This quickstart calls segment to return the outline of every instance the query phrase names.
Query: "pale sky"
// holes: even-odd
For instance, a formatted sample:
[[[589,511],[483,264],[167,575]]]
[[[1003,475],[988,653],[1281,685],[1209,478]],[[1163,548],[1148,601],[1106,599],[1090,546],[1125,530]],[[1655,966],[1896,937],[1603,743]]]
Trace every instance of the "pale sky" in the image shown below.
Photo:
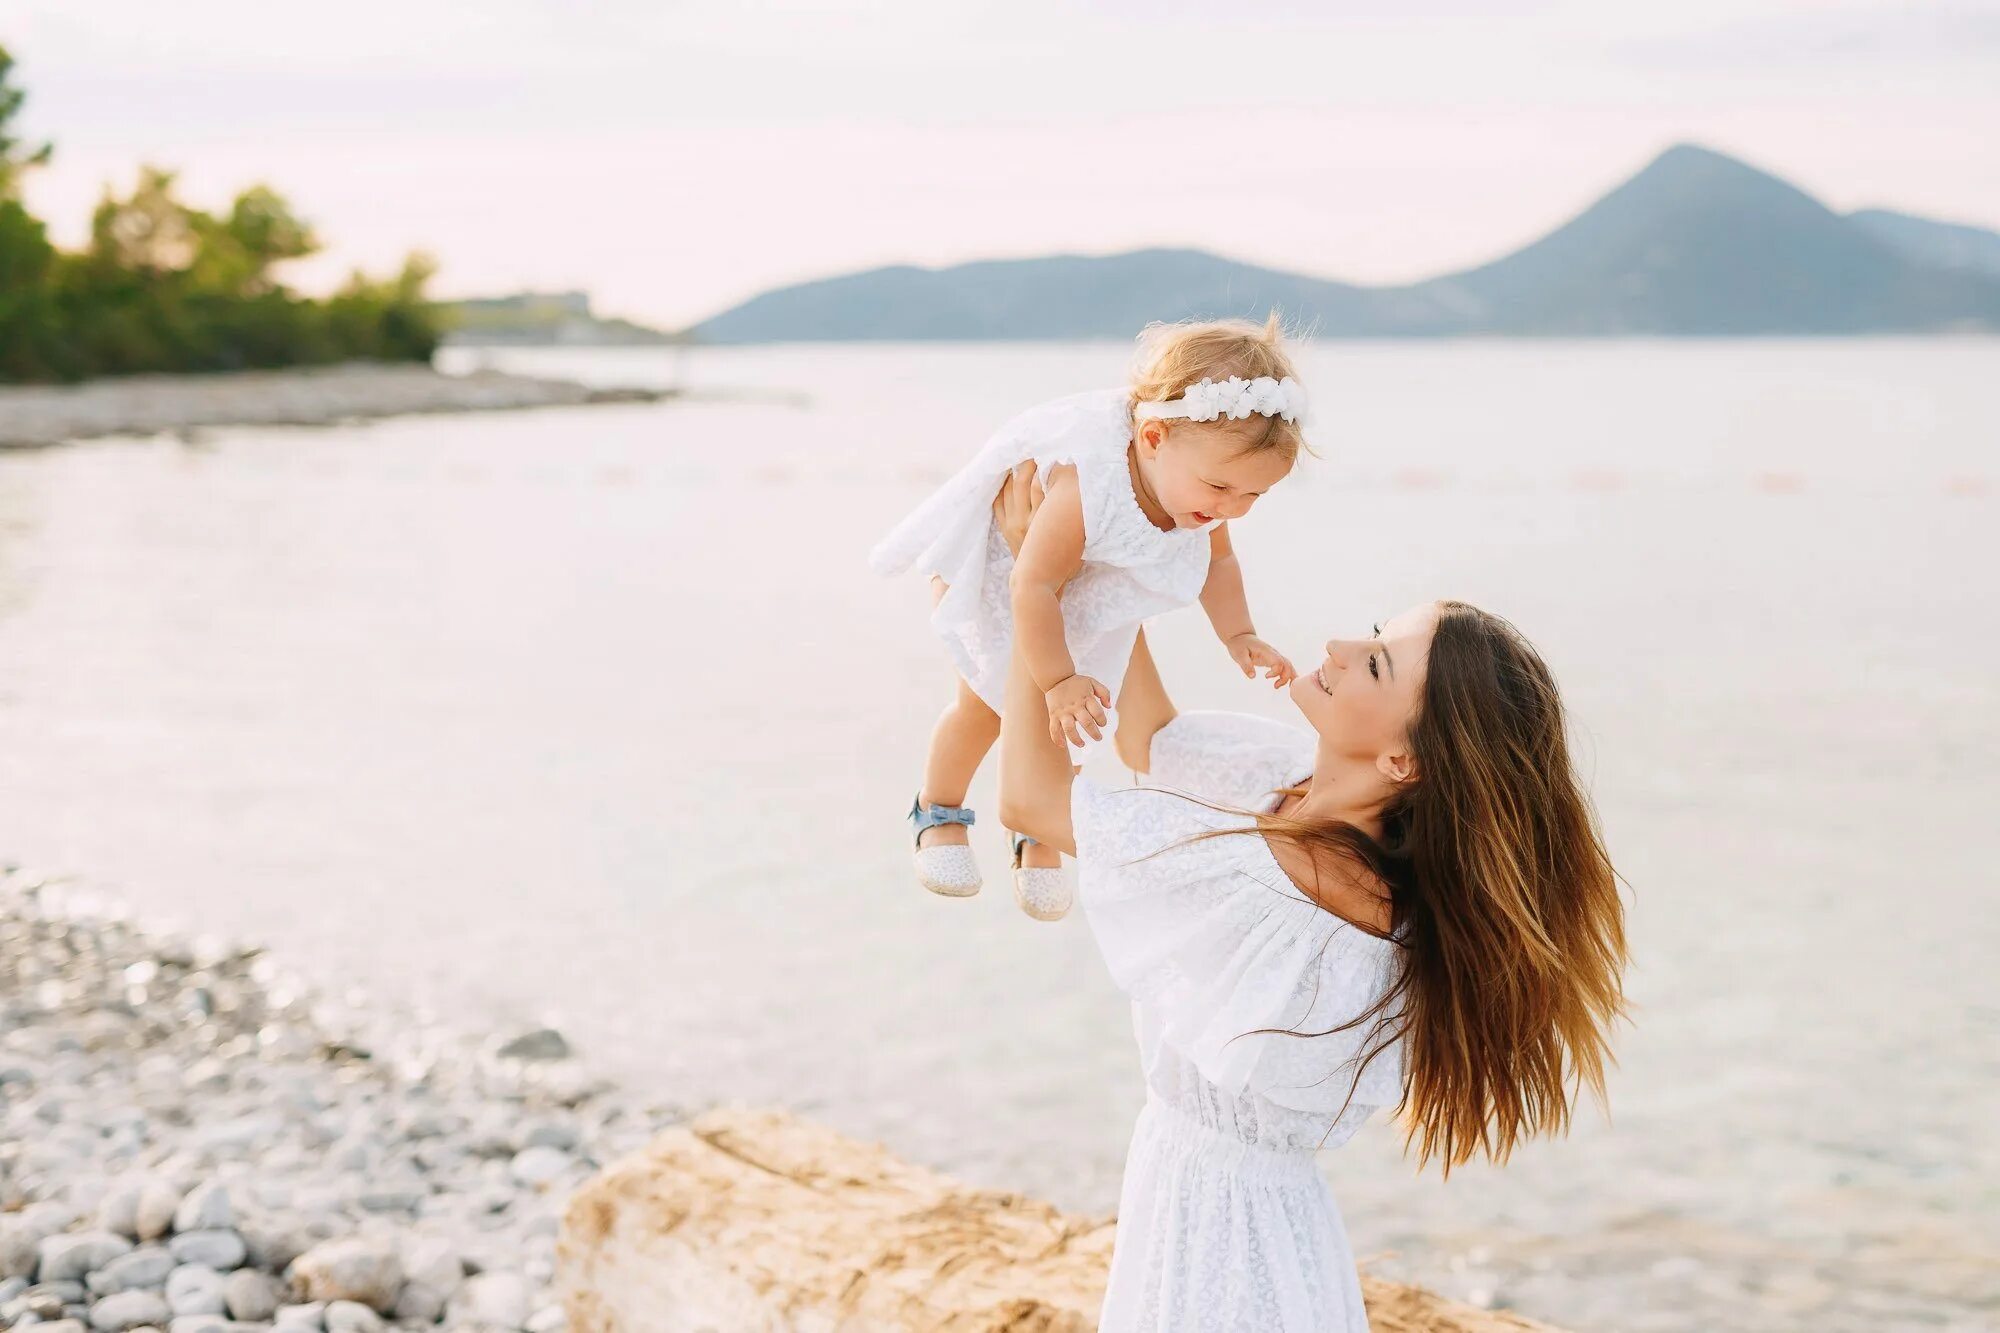
[[[1781,174],[1840,209],[1877,205],[2000,227],[2000,0],[1715,0],[1483,3],[1476,0],[1223,0],[982,1],[898,0],[810,3],[345,0],[337,6],[229,0],[0,0],[0,32],[29,96],[26,130],[56,140],[56,163],[29,186],[30,202],[73,242],[107,179],[126,187],[142,161],[180,167],[187,195],[212,206],[254,180],[274,184],[318,227],[329,251],[293,276],[312,290],[355,263],[387,269],[415,246],[441,258],[440,295],[583,287],[604,311],[679,326],[772,285],[875,265],[1182,244],[1347,281],[1397,282],[1484,260],[1546,231],[1674,141],[1700,141]]]

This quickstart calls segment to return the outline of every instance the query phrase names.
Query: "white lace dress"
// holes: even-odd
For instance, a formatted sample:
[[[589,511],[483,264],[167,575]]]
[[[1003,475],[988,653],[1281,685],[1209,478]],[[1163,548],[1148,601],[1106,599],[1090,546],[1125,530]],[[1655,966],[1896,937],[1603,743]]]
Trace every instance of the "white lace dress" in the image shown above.
[[[1357,1061],[1372,1045],[1367,1026],[1326,1036],[1253,1035],[1263,1028],[1323,1032],[1364,1012],[1393,980],[1398,946],[1324,911],[1305,898],[1254,834],[1182,844],[1191,834],[1250,825],[1247,816],[1210,810],[1176,791],[1242,810],[1269,809],[1274,789],[1310,775],[1314,740],[1309,732],[1241,714],[1182,714],[1154,737],[1149,787],[1114,791],[1079,778],[1073,793],[1079,896],[1114,981],[1130,995],[1147,1092],[1126,1162],[1110,1281],[1099,1327],[1109,1333],[1320,1333],[1367,1330],[1356,1267],[1335,1202],[1315,1167],[1313,1151],[1343,1143],[1371,1112],[1401,1097],[1401,1047],[1392,1045],[1357,1074]]]
[[[1128,393],[1120,388],[1072,395],[1028,410],[1002,426],[970,463],[910,513],[874,548],[870,563],[880,574],[935,573],[949,586],[931,619],[962,679],[996,712],[1001,710],[1013,646],[1009,579],[1013,561],[992,519],[991,504],[1011,468],[1031,458],[1043,470],[1058,464],[1076,465],[1086,533],[1082,568],[1061,596],[1067,645],[1078,670],[1118,692],[1142,621],[1196,601],[1208,574],[1209,528],[1161,531],[1145,516],[1132,489],[1126,453],[1131,440]]]

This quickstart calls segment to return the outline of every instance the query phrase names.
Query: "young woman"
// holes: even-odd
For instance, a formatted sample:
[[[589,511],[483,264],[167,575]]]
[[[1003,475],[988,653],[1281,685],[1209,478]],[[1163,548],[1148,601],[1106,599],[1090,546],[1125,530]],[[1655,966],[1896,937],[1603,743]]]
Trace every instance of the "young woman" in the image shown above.
[[[1375,1108],[1395,1106],[1421,1165],[1435,1155],[1447,1171],[1478,1153],[1503,1161],[1522,1138],[1565,1131],[1580,1086],[1603,1098],[1609,1027],[1623,1009],[1624,917],[1613,870],[1570,762],[1560,695],[1538,654],[1506,621],[1463,603],[1439,601],[1392,616],[1366,638],[1334,641],[1289,687],[1305,728],[1235,714],[1174,712],[1141,637],[1121,697],[1120,751],[1149,786],[1111,791],[1078,776],[1047,731],[1030,676],[1016,665],[1002,717],[1002,822],[1077,859],[1079,898],[1114,979],[1131,997],[1148,1092],[1127,1159],[1112,1270],[1100,1326],[1109,1333],[1366,1331],[1354,1257],[1312,1152],[1344,1141]],[[995,503],[1003,534],[1016,541],[1032,511],[1031,480],[1019,473]]]

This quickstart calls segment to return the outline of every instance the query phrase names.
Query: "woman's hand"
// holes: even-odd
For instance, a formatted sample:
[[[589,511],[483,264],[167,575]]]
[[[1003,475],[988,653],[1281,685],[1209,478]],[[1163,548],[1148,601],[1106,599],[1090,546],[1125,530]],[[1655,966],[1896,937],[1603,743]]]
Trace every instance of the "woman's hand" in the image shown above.
[[[1271,680],[1273,688],[1280,688],[1292,682],[1298,674],[1289,660],[1253,633],[1246,632],[1234,636],[1225,642],[1225,646],[1231,657],[1246,676],[1254,678],[1260,667]]]
[[[1107,707],[1111,702],[1111,692],[1102,683],[1090,677],[1075,673],[1045,693],[1049,719],[1049,734],[1054,741],[1081,747],[1086,739],[1100,740],[1108,720]]]
[[[1018,559],[1034,514],[1044,499],[1044,489],[1035,463],[1030,459],[1016,466],[1002,485],[993,502],[992,509],[996,525],[1011,555]]]

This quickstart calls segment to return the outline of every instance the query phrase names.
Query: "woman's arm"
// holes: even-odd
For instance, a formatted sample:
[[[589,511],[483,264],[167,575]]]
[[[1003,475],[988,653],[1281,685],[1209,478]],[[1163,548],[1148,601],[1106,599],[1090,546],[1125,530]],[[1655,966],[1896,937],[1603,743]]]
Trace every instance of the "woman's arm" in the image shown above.
[[[1151,654],[1145,632],[1138,633],[1118,700],[1120,719],[1114,742],[1122,762],[1136,773],[1145,774],[1151,772],[1151,747],[1154,736],[1177,716],[1177,711],[1166,692]]]

